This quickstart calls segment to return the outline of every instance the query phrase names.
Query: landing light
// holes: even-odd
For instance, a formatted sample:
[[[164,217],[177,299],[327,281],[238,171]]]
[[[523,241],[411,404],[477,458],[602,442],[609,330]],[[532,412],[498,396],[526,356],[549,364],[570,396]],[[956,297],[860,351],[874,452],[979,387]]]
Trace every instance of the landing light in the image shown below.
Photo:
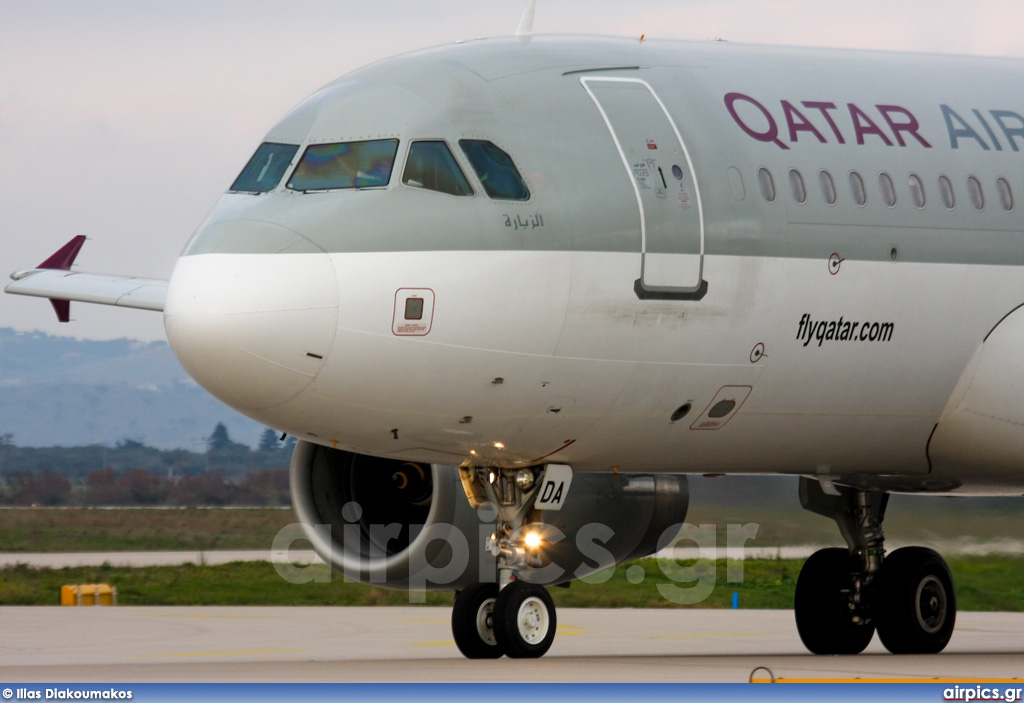
[[[524,537],[524,542],[527,548],[533,550],[538,548],[542,541],[541,535],[536,532],[528,532]]]

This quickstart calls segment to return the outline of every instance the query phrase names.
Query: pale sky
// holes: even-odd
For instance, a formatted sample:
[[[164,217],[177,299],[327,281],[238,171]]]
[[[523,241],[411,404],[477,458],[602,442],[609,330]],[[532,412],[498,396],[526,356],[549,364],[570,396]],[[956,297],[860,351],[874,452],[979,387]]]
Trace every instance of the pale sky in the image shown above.
[[[312,91],[365,63],[409,50],[476,37],[511,34],[515,29],[526,0],[460,0],[353,2],[349,0],[177,0],[0,0],[0,276],[5,284],[11,270],[34,267],[75,234],[89,235],[77,269],[167,278],[183,244],[276,121]],[[576,33],[690,39],[723,38],[733,42],[806,45],[1024,57],[1024,3],[1012,0],[718,0],[538,0],[536,33]],[[0,326],[94,339],[126,338],[164,339],[161,314],[73,304],[71,324],[57,324],[47,301],[0,295]]]

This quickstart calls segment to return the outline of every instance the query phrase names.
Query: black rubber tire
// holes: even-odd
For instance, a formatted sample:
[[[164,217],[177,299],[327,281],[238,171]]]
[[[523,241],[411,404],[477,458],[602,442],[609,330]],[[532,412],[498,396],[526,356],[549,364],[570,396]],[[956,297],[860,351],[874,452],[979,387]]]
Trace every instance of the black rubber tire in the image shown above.
[[[851,576],[857,565],[846,549],[830,548],[817,551],[809,557],[802,568],[797,582],[794,607],[797,628],[802,641],[810,652],[823,655],[858,654],[865,649],[874,635],[874,626],[869,624],[859,624],[852,621],[847,601],[841,591],[851,588]]]
[[[555,607],[545,587],[520,581],[514,581],[499,592],[494,611],[494,632],[499,647],[509,658],[535,658],[543,656],[549,649],[555,637],[557,622]]]
[[[456,594],[451,621],[452,632],[458,649],[468,659],[489,659],[500,658],[504,652],[497,643],[493,628],[493,611],[498,595],[498,588],[496,583],[483,583],[474,585]]]
[[[885,557],[880,570],[876,595],[876,622],[879,636],[884,646],[893,654],[923,654],[938,653],[946,647],[952,635],[955,623],[957,606],[953,580],[949,569],[943,558],[933,550],[922,547],[905,547],[897,550]]]

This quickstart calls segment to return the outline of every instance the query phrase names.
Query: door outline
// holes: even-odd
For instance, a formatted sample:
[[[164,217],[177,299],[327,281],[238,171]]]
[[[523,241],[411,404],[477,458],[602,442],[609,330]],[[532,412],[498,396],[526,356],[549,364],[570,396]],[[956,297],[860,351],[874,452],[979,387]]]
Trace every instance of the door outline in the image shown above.
[[[658,299],[702,299],[707,291],[707,284],[703,279],[703,268],[705,253],[705,225],[702,201],[700,194],[698,181],[688,149],[674,120],[658,94],[648,82],[642,79],[634,78],[598,76],[587,76],[579,78],[580,82],[596,106],[611,136],[630,181],[637,204],[640,217],[641,243],[641,274],[635,285],[636,294],[641,298]],[[642,197],[628,158],[623,148],[618,135],[604,107],[589,85],[591,83],[625,83],[642,85],[658,104],[678,143],[693,181],[694,196],[697,206],[699,238],[698,265],[697,281],[692,285],[666,288],[646,289],[643,284],[643,273],[647,255],[646,213]]]

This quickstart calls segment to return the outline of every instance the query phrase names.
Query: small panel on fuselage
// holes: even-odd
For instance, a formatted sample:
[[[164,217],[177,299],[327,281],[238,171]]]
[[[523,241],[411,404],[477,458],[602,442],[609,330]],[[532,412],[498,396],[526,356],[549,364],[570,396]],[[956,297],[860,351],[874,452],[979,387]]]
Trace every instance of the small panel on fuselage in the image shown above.
[[[397,291],[395,297],[395,305],[392,329],[393,334],[397,336],[426,336],[431,331],[434,306],[434,292],[429,289],[404,288]]]

